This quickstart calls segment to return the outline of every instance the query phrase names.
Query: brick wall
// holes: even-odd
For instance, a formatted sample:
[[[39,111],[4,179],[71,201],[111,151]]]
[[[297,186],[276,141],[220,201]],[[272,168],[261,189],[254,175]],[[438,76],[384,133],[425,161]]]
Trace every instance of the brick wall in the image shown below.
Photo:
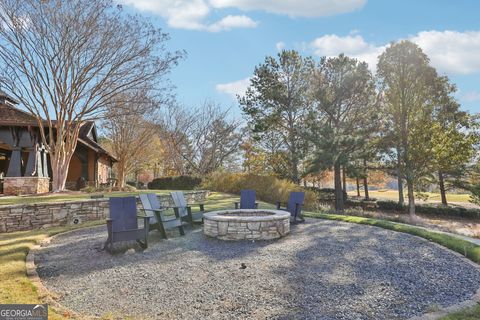
[[[105,219],[109,213],[108,199],[104,198],[67,202],[45,203],[22,205],[0,206],[0,233],[7,232],[21,231],[76,224],[84,222]],[[209,191],[188,191],[184,193],[188,203],[202,202],[208,195]],[[158,197],[160,202],[163,206],[173,206],[174,204],[170,195],[162,195]],[[142,205],[137,201],[139,209]]]

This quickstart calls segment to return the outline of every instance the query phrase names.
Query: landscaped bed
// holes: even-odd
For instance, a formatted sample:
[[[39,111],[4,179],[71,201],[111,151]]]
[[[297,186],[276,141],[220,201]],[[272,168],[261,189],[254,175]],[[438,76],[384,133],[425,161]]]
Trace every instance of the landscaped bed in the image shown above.
[[[373,227],[334,221],[308,219],[306,223],[293,226],[291,235],[274,241],[253,242],[249,241],[228,242],[204,237],[200,227],[188,231],[183,238],[174,233],[169,241],[160,240],[159,235],[152,231],[150,245],[143,253],[131,249],[113,256],[99,249],[106,237],[105,226],[78,230],[57,236],[36,255],[37,270],[47,288],[60,295],[60,303],[84,315],[112,315],[152,318],[212,318],[216,319],[245,318],[272,318],[379,319],[404,319],[472,298],[479,286],[480,274],[479,268],[453,252],[414,236]]]

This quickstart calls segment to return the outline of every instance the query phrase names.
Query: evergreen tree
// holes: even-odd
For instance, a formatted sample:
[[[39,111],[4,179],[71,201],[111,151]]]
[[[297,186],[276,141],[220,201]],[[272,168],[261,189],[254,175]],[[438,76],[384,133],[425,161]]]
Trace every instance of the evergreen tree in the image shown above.
[[[334,167],[335,207],[337,211],[344,211],[344,202],[342,189],[341,166],[347,166],[350,161],[357,158],[368,139],[368,133],[373,131],[373,127],[375,120],[373,102],[375,95],[373,78],[366,63],[362,63],[354,59],[341,55],[334,58],[322,58],[317,68],[312,81],[311,95],[313,104],[308,123],[308,137],[314,148],[310,162],[310,172],[317,172]]]
[[[432,163],[431,159],[433,147],[432,137],[434,124],[433,117],[433,102],[435,83],[437,76],[435,70],[429,64],[429,59],[416,44],[409,41],[402,41],[398,43],[392,43],[379,58],[377,73],[383,96],[384,115],[388,122],[393,143],[391,153],[395,157],[399,182],[405,180],[407,185],[409,214],[413,217],[415,213],[415,206],[414,189],[417,182],[432,170]]]
[[[258,140],[262,140],[263,136],[273,133],[281,139],[282,147],[287,159],[288,165],[286,172],[289,179],[298,184],[300,180],[299,166],[304,156],[305,144],[302,133],[308,105],[307,94],[309,83],[310,75],[315,65],[311,58],[303,58],[297,51],[284,51],[276,57],[266,57],[265,62],[256,67],[245,96],[239,98],[239,102],[253,132]]]

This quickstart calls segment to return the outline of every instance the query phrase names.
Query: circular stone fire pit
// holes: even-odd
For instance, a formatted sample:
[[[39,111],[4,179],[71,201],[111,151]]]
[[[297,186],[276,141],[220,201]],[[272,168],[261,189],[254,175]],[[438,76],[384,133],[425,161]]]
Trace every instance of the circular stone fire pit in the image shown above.
[[[290,213],[285,211],[260,209],[239,209],[235,210],[227,210],[210,212],[204,214],[204,234],[208,236],[224,240],[269,240],[279,238],[286,235],[290,232]]]

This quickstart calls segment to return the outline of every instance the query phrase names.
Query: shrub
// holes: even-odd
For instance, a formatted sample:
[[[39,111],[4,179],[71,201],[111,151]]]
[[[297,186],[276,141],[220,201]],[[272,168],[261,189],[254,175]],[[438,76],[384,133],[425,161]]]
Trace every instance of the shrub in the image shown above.
[[[258,199],[271,203],[275,203],[278,201],[287,202],[290,192],[295,191],[305,191],[305,207],[312,208],[316,205],[317,195],[313,192],[286,180],[282,180],[272,176],[267,176],[250,174],[217,172],[212,174],[203,182],[202,187],[210,190],[235,194],[239,194],[241,189],[251,189],[256,190],[256,195]]]
[[[198,177],[192,176],[175,176],[171,177],[162,177],[154,179],[153,181],[148,183],[148,188],[151,189],[163,190],[167,189],[182,190],[192,190],[198,187],[202,183],[202,179]]]
[[[331,188],[324,188],[310,187],[305,188],[309,190],[310,190],[316,194],[320,202],[324,203],[325,202],[334,202],[335,200],[335,189]],[[346,192],[343,192],[344,199],[347,200],[348,196]]]
[[[424,205],[417,205],[416,208],[416,212],[426,214],[436,215],[449,216],[461,217],[465,218],[480,219],[480,210],[476,209],[470,209],[459,207],[440,207]]]
[[[377,206],[379,210],[388,211],[405,211],[405,206],[398,203],[399,202],[391,201],[377,201]]]
[[[445,207],[430,205],[416,205],[415,208],[416,213],[420,213],[428,215],[435,215],[455,217],[459,217],[475,219],[480,219],[480,209],[468,209],[460,207]],[[396,211],[398,212],[403,211],[407,212],[407,206],[398,204],[398,202],[390,201],[377,201],[377,205],[379,210],[388,211]]]

